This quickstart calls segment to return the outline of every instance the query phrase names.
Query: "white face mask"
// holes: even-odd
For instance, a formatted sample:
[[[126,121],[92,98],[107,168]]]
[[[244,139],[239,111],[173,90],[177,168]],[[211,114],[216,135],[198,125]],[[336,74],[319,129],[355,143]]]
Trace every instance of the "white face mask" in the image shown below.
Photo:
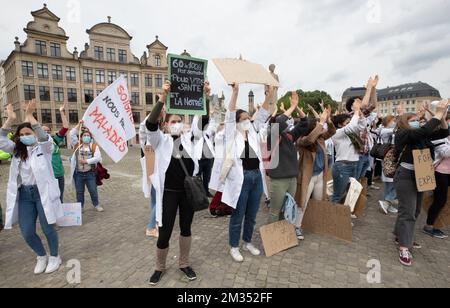
[[[184,130],[184,124],[182,123],[175,123],[177,124],[170,125],[169,128],[169,133],[173,136],[180,136],[181,134]]]
[[[246,120],[244,121],[240,123],[239,122],[239,126],[240,130],[245,131],[250,131],[252,124],[250,120]]]

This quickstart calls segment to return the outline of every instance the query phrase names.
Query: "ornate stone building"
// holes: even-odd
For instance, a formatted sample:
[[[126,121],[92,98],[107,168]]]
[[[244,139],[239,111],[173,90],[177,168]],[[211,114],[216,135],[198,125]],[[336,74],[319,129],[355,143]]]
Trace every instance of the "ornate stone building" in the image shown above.
[[[28,37],[23,44],[16,37],[15,48],[4,62],[2,66],[5,72],[5,83],[7,102],[12,104],[19,117],[23,117],[23,111],[20,107],[21,102],[36,98],[38,104],[37,117],[40,122],[51,127],[54,132],[60,127],[61,121],[58,110],[62,103],[68,102],[69,108],[68,112],[71,124],[77,123],[82,117],[86,109],[96,96],[117,78],[121,75],[125,75],[128,81],[130,94],[132,98],[134,119],[137,126],[151,110],[156,101],[163,82],[167,77],[167,47],[156,38],[147,48],[143,55],[139,58],[134,55],[130,47],[131,36],[121,27],[111,22],[111,17],[105,22],[97,24],[86,31],[89,36],[89,41],[81,52],[75,48],[72,52],[67,49],[68,37],[64,29],[59,26],[60,19],[44,5],[42,9],[32,12],[33,21],[29,22],[24,30]]]

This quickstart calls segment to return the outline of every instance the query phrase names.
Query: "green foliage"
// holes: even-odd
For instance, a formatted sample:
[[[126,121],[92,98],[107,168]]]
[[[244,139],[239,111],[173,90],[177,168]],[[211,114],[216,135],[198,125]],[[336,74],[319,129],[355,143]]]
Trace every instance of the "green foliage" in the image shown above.
[[[305,92],[301,90],[297,90],[298,95],[300,100],[299,107],[302,108],[307,115],[312,116],[312,113],[308,107],[309,104],[313,108],[319,113],[321,113],[320,105],[322,99],[326,106],[331,106],[334,113],[338,108],[338,103],[332,99],[330,95],[326,92],[317,90],[312,92]],[[286,110],[291,106],[290,102],[291,92],[287,92],[283,97],[279,99],[278,104],[279,111],[282,103]],[[298,112],[294,112],[293,114],[294,118],[298,116]]]

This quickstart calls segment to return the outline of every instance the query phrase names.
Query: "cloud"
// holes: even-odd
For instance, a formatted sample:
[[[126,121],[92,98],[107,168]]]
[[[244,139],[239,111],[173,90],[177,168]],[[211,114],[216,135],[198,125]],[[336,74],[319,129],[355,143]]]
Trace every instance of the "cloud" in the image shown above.
[[[444,0],[399,0],[395,1],[377,0],[319,0],[315,1],[303,0],[218,0],[214,1],[200,0],[178,1],[135,0],[126,3],[116,0],[47,0],[48,7],[61,18],[60,24],[70,37],[69,50],[76,46],[80,51],[88,40],[85,30],[100,22],[106,21],[106,16],[112,16],[112,21],[133,34],[132,51],[138,58],[146,50],[145,46],[153,41],[157,34],[171,53],[180,53],[185,49],[194,56],[209,59],[224,57],[237,57],[241,54],[247,59],[265,66],[275,62],[282,86],[279,94],[298,88],[309,90],[326,90],[338,101],[346,88],[365,84],[369,76],[379,72],[381,77],[380,87],[421,80],[439,88],[443,96],[450,96],[450,85],[449,81],[450,62],[447,56],[450,52],[450,20],[448,16],[450,1]],[[30,11],[39,9],[42,5],[30,0],[5,3],[0,13],[0,58],[6,58],[14,47],[14,36],[19,35],[22,43],[26,37],[22,30],[31,19]],[[224,90],[226,96],[230,98],[230,90],[211,61],[208,74],[214,91],[220,93]],[[263,101],[263,86],[248,85],[241,88],[240,107],[247,107],[247,91],[254,90],[257,101]],[[69,19],[75,4],[79,3],[81,8],[79,23]],[[373,14],[377,17],[377,5],[379,5],[379,23],[374,23]],[[9,17],[14,11],[14,18]]]

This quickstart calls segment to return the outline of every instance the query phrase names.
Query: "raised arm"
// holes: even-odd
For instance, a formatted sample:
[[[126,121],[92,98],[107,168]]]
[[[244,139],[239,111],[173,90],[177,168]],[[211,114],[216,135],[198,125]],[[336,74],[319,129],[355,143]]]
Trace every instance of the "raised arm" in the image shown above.
[[[361,108],[364,109],[365,109],[369,108],[372,95],[372,91],[373,92],[375,87],[377,86],[379,79],[378,75],[374,78],[370,77],[370,78],[367,84],[366,91],[365,95],[363,99]]]
[[[236,107],[239,94],[239,85],[237,84],[233,84],[232,87],[232,94],[230,102],[228,106],[228,112],[234,112],[236,111]]]
[[[291,105],[289,109],[284,112],[284,115],[290,118],[292,117],[292,113],[296,111],[298,107],[299,103],[299,99],[298,94],[296,91],[292,91],[291,94],[290,101]]]
[[[12,155],[14,151],[15,147],[15,145],[13,141],[12,141],[8,138],[8,134],[11,124],[15,121],[17,117],[15,113],[11,104],[10,103],[7,107],[7,119],[4,124],[0,130],[0,150],[1,150]]]
[[[153,109],[150,115],[147,119],[146,122],[146,126],[149,131],[157,131],[158,129],[158,123],[162,113],[168,94],[169,96],[171,85],[170,81],[166,81],[164,84],[162,89],[163,91],[161,95],[159,100]]]
[[[62,123],[62,127],[67,130],[69,129],[69,123],[66,112],[67,110],[67,103],[65,102],[59,109],[61,117]],[[60,136],[63,137],[65,136]]]
[[[272,99],[275,94],[275,88],[272,86],[268,86],[268,90],[266,95],[265,100],[261,107],[261,108],[267,110],[265,111],[269,111],[270,107],[270,103]]]

